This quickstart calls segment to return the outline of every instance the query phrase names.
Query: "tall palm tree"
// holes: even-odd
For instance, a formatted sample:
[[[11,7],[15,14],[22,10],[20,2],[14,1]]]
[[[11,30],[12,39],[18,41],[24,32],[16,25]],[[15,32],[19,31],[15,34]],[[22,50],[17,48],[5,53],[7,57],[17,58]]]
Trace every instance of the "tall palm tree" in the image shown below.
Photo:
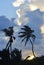
[[[9,36],[9,40],[6,46],[6,49],[9,49],[11,53],[12,49],[12,43],[14,38],[15,41],[15,37],[13,35],[14,31],[13,30],[13,25],[11,28],[10,26],[7,30],[6,28],[1,31],[5,32],[5,35],[8,36]]]
[[[19,37],[22,38],[22,42],[26,39],[25,43],[25,47],[28,41],[29,40],[32,46],[32,51],[34,58],[35,56],[34,51],[33,47],[34,49],[33,45],[33,41],[34,43],[36,36],[32,33],[34,33],[34,30],[30,30],[32,29],[28,26],[24,25],[24,27],[20,29],[23,31],[19,32]]]

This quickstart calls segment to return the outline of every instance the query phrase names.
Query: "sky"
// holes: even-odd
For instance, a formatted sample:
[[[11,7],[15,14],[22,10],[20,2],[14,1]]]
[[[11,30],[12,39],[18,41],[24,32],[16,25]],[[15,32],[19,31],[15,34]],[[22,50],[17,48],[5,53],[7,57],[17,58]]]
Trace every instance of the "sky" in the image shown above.
[[[31,44],[28,44],[30,43],[29,40],[27,45],[25,48],[24,43],[25,43],[24,41],[22,45],[21,42],[21,41],[18,37],[18,33],[20,30],[20,29],[23,25],[27,25],[36,31],[34,32],[36,36],[36,39],[34,43],[34,50],[36,55],[39,56],[44,55],[44,0],[0,0],[0,30],[4,28],[6,28],[13,25],[14,27],[14,31],[15,31],[14,35],[17,37],[15,41],[13,43],[13,48],[15,48],[15,47],[22,50],[23,56],[24,57],[29,56],[27,55],[32,55],[31,48]],[[0,49],[1,49],[5,48],[7,41],[8,43],[8,39],[9,38],[5,37],[4,33],[0,31]],[[15,18],[15,20],[12,19]]]

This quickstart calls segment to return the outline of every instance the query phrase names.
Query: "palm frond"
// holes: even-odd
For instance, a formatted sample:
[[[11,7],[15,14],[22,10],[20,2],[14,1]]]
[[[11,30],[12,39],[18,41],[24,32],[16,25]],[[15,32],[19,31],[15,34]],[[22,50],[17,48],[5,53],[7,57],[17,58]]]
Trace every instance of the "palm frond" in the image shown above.
[[[13,39],[15,40],[16,39],[13,35]]]
[[[26,31],[26,29],[24,28],[22,28],[20,29]]]
[[[31,28],[25,25],[24,26],[23,28],[20,28],[25,31],[30,30],[31,30]]]
[[[32,29],[28,26],[24,25],[25,30],[26,29],[30,29],[30,30]]]
[[[22,40],[22,42],[26,39],[26,35]]]
[[[26,30],[27,31],[34,32],[34,30],[30,30],[32,29],[30,27],[25,25],[24,27]]]
[[[17,36],[21,38],[27,35],[23,34],[21,35]]]
[[[29,39],[29,37],[28,35],[25,42],[25,47]]]
[[[23,30],[26,32],[33,33],[34,31],[33,29],[32,31],[30,27],[25,25],[23,28],[20,29]]]

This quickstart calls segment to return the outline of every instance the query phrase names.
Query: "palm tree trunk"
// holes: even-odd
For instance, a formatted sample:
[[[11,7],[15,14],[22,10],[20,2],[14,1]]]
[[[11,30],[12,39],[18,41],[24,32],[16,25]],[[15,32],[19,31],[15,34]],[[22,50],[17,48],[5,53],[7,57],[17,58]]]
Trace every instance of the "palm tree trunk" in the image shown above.
[[[9,40],[8,42],[5,49],[8,49],[9,47]]]
[[[12,51],[12,43],[11,41],[9,46],[10,50],[10,54]]]
[[[32,42],[31,39],[30,40],[32,47],[32,52],[34,57],[36,57],[34,53],[34,47]]]

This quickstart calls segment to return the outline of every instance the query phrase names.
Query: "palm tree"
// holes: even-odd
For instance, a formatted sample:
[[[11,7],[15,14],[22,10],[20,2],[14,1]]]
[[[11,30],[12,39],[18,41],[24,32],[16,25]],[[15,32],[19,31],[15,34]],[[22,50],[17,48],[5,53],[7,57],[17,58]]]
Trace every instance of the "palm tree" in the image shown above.
[[[13,30],[13,25],[11,28],[10,26],[7,30],[6,28],[1,31],[5,32],[5,35],[8,36],[9,36],[9,40],[6,46],[6,49],[9,49],[11,53],[12,49],[13,38],[15,41],[15,37],[13,35],[14,31]]]
[[[36,36],[33,34],[34,30],[31,30],[31,28],[25,25],[24,26],[24,27],[20,29],[23,31],[19,32],[19,37],[22,38],[22,42],[26,39],[25,43],[25,47],[28,41],[29,40],[32,46],[32,51],[34,58],[35,56],[34,51],[33,47],[34,49],[33,44],[34,40],[35,41]]]

